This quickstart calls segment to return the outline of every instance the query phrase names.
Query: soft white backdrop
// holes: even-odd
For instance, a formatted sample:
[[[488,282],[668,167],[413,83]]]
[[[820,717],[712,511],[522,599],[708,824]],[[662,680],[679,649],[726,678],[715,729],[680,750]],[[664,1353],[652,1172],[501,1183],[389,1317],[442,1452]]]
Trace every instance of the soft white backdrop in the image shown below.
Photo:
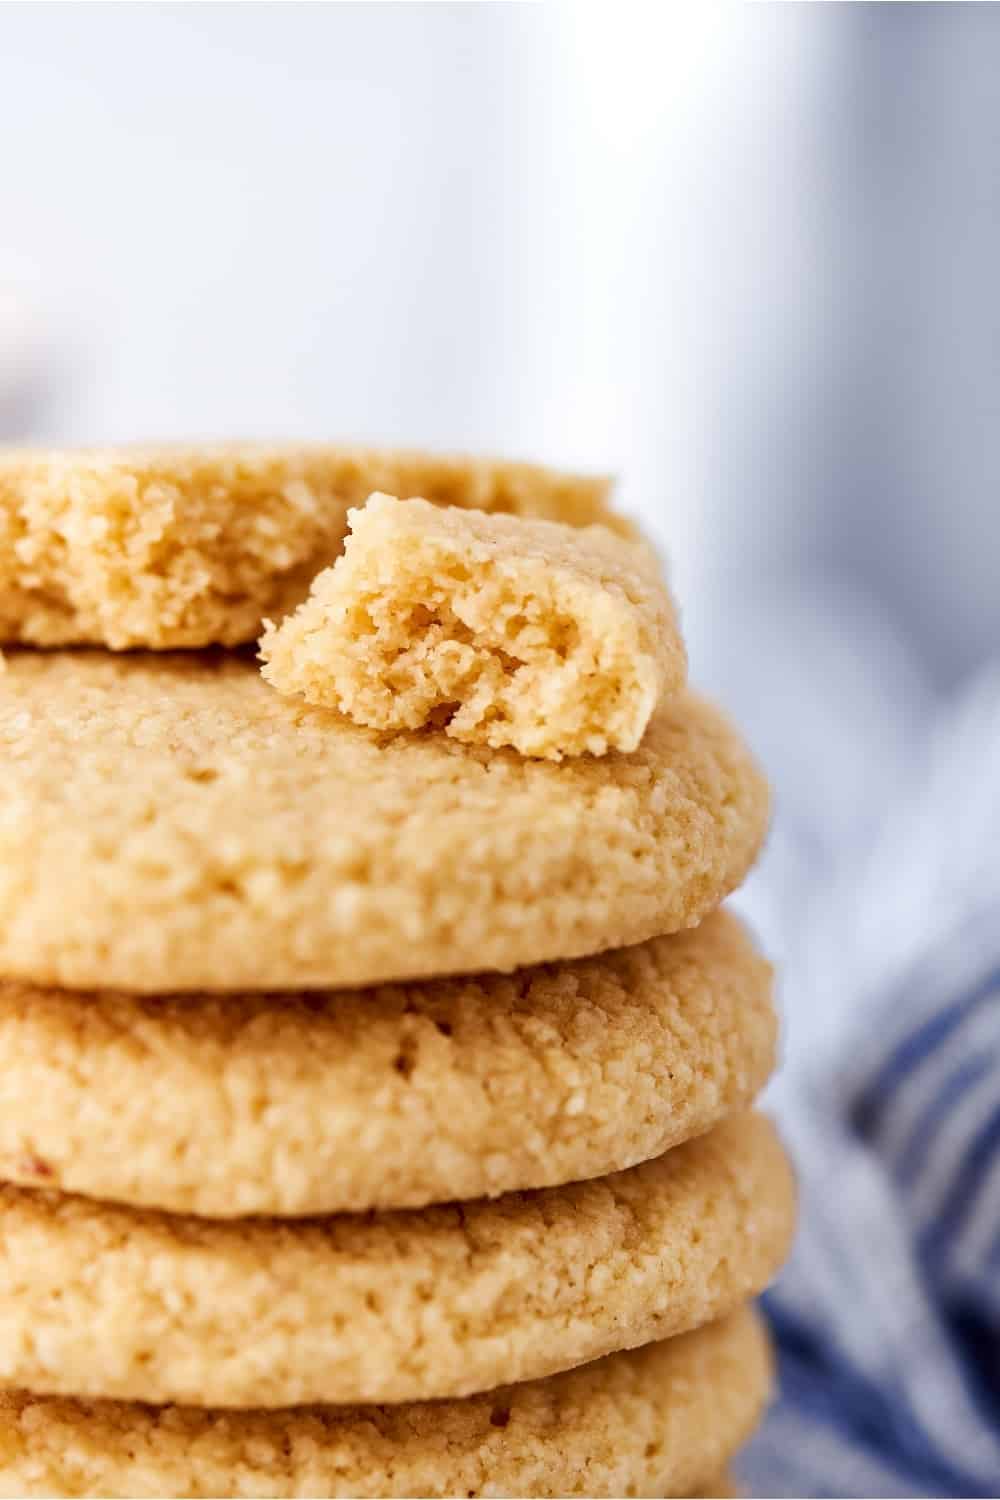
[[[490,449],[619,472],[623,498],[671,552],[697,664],[725,692],[732,596],[745,585],[860,589],[906,636],[938,683],[954,682],[988,655],[999,635],[1000,305],[994,288],[1000,251],[1000,11],[997,7],[572,4],[2,4],[0,18],[0,435],[85,442],[164,436],[341,436]]]
[[[30,407],[32,434],[83,442],[194,435],[348,436],[496,449],[621,473],[625,503],[644,514],[672,553],[683,593],[698,596],[720,377],[757,336],[745,311],[781,297],[782,325],[768,341],[767,385],[776,386],[792,340],[809,332],[809,220],[787,210],[808,188],[808,118],[833,51],[828,25],[806,25],[795,9],[557,5],[6,5],[0,8],[0,135],[4,148],[0,277],[48,338],[49,402]],[[25,361],[23,332],[0,353],[0,388]]]

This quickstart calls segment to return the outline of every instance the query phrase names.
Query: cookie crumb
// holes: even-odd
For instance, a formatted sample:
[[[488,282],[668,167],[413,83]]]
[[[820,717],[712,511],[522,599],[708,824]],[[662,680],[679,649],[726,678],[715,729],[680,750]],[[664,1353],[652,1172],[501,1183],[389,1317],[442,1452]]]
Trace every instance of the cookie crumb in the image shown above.
[[[314,579],[309,598],[279,626],[267,624],[260,643],[264,677],[284,695],[300,695],[313,705],[336,708],[363,726],[392,731],[434,728],[463,743],[513,748],[526,756],[557,760],[565,756],[635,750],[659,701],[684,687],[687,660],[672,601],[650,549],[599,526],[574,529],[554,521],[440,508],[422,500],[374,494],[364,508],[349,512],[351,531],[343,556]]]

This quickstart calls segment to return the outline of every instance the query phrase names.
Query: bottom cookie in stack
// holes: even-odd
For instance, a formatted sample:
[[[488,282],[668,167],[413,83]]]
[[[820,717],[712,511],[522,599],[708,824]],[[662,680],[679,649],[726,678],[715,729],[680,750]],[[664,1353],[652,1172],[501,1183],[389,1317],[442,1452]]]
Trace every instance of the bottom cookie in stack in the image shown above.
[[[35,1394],[9,1396],[0,1414],[0,1492],[27,1495],[720,1493],[719,1471],[753,1425],[768,1390],[767,1345],[744,1303],[765,1285],[785,1257],[795,1196],[786,1160],[769,1123],[746,1110],[773,1065],[774,1023],[767,972],[737,924],[719,914],[695,932],[600,957],[518,973],[326,996],[141,999],[6,986],[0,989],[0,1061],[12,1108],[0,1112],[0,1168],[25,1184],[0,1188],[0,1380]],[[455,1183],[471,1201],[434,1207]]]
[[[9,1395],[0,1400],[0,1468],[4,1495],[118,1496],[466,1496],[491,1495],[682,1496],[731,1494],[724,1467],[756,1424],[769,1393],[771,1369],[767,1339],[753,1311],[744,1309],[692,1333],[608,1357],[562,1374],[460,1400],[384,1406],[233,1412]]]

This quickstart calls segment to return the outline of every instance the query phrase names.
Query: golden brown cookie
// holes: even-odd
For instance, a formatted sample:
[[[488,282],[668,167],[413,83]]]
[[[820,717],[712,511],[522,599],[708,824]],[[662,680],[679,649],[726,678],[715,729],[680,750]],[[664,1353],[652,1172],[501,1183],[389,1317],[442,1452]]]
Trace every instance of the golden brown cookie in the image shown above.
[[[703,1476],[724,1463],[751,1432],[767,1400],[772,1368],[766,1336],[755,1314],[746,1309],[696,1332],[601,1360],[561,1375],[457,1401],[396,1406],[229,1412],[31,1397],[16,1392],[0,1398],[0,1490],[4,1495],[134,1497],[279,1496],[654,1496],[727,1493],[715,1479],[702,1489]]]
[[[342,556],[314,580],[307,600],[278,626],[269,625],[260,643],[264,677],[280,691],[345,713],[358,723],[378,729],[411,730],[432,724],[462,743],[515,747],[522,754],[557,760],[566,755],[635,750],[659,701],[684,687],[687,663],[673,604],[652,551],[599,526],[582,528],[374,495],[363,509],[349,512],[351,531]]]
[[[660,1153],[748,1106],[773,1069],[776,1033],[769,968],[735,918],[720,911],[695,930],[584,960],[496,975],[315,995],[142,997],[0,984],[0,1178],[214,1218],[256,1214],[291,1215],[408,1207],[539,1187],[610,1173]]]
[[[287,1406],[320,1402],[393,1402],[470,1394],[514,1381],[539,1378],[618,1350],[680,1333],[726,1314],[765,1286],[786,1255],[794,1219],[794,1190],[787,1159],[768,1120],[742,1115],[650,1162],[593,1182],[438,1208],[313,1220],[212,1221],[170,1216],[8,1186],[0,1189],[0,1382],[42,1393],[220,1406]]]
[[[0,691],[0,973],[36,983],[153,992],[373,985],[386,980],[515,967],[602,951],[695,924],[744,878],[764,835],[768,803],[766,785],[734,729],[714,707],[685,694],[659,710],[636,753],[551,763],[460,745],[436,733],[386,737],[274,693],[251,661],[221,654],[116,656],[100,652],[42,654],[12,651]]]
[[[418,494],[433,502],[556,520],[576,525],[599,522],[630,530],[608,507],[609,480],[501,460],[334,446],[233,444],[69,450],[0,449],[0,639],[50,646],[81,643],[162,648],[242,643],[258,636],[263,617],[281,613],[304,598],[310,579],[338,554],[345,530],[347,510],[379,488],[407,498]]]

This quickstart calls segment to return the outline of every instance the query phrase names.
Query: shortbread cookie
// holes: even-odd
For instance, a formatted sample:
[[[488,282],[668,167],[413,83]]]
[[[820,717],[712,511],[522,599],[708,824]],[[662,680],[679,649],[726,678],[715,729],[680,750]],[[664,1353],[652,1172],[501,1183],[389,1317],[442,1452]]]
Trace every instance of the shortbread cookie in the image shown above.
[[[417,729],[431,723],[456,740],[557,760],[566,755],[635,750],[659,700],[683,688],[687,661],[673,605],[651,550],[599,526],[575,529],[557,523],[447,508],[377,495],[349,515],[351,530],[342,557],[314,580],[308,599],[278,626],[269,625],[261,641],[262,674],[278,690],[345,713],[359,724],[390,730]]]
[[[771,1125],[763,1116],[744,1115],[639,1167],[588,1183],[422,1210],[323,1219],[216,1221],[170,1216],[9,1186],[0,1188],[0,1381],[41,1393],[221,1406],[287,1406],[318,1402],[391,1402],[463,1395],[519,1380],[539,1378],[611,1352],[671,1336],[723,1315],[762,1289],[784,1259],[792,1229],[794,1194],[788,1163]]]
[[[630,530],[607,506],[608,480],[493,459],[323,446],[242,444],[226,446],[125,448],[66,451],[0,450],[0,639],[46,645],[93,643],[118,648],[237,644],[257,637],[263,617],[282,612],[304,598],[310,579],[339,553],[349,509],[380,488],[407,497],[587,525],[596,521]]]
[[[384,737],[333,714],[284,699],[265,684],[252,661],[218,654],[115,657],[101,652],[43,654],[11,651],[0,692],[0,973],[38,983],[154,992],[370,985],[385,980],[514,967],[626,945],[696,923],[742,880],[760,844],[767,817],[767,787],[734,730],[714,708],[687,694],[660,709],[636,753],[554,764],[458,744],[437,733]]]
[[[774,1064],[776,1023],[769,970],[734,917],[717,912],[696,930],[590,959],[491,976],[334,994],[151,998],[0,984],[0,1178],[214,1218],[254,1214],[292,1215],[409,1207],[546,1186],[609,1173],[654,1156],[747,1107],[765,1082]]]
[[[312,1408],[285,1412],[223,1412],[33,1397],[19,1393],[0,1396],[0,1494],[8,1496],[194,1497],[215,1496],[645,1496],[686,1495],[729,1458],[754,1428],[769,1394],[772,1367],[766,1336],[756,1316],[745,1308],[719,1323],[669,1341],[614,1355],[568,1373],[459,1401],[384,1407]],[[701,1493],[720,1495],[718,1477]]]

